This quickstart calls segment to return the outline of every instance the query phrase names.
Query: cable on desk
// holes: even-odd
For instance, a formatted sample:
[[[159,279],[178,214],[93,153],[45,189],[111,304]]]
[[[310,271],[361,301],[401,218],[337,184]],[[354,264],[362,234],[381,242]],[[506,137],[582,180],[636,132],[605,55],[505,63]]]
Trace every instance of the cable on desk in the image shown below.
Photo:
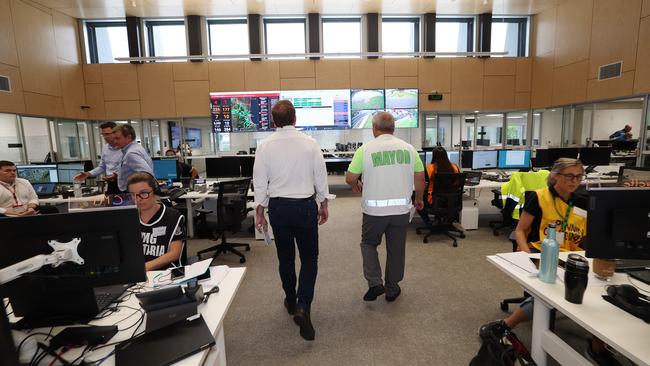
[[[66,353],[69,349],[65,347],[64,346],[60,353],[56,354],[56,355],[53,359],[48,365],[49,366],[53,366],[56,362],[57,360],[61,360],[62,363],[64,363],[64,360],[62,359],[62,355]]]
[[[633,282],[632,278],[628,272],[627,276],[628,282],[639,291],[641,292],[650,294],[650,291],[644,289],[639,286]],[[634,279],[635,281],[637,280],[635,279]]]

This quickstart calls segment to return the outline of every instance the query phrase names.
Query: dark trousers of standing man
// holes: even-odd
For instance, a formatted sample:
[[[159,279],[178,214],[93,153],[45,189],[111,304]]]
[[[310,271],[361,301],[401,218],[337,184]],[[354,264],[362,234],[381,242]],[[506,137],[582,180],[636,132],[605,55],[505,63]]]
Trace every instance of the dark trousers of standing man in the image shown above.
[[[314,288],[317,275],[318,245],[318,209],[316,201],[312,198],[301,199],[279,198],[271,198],[268,206],[269,218],[275,239],[279,264],[279,271],[283,288],[285,292],[287,301],[291,302],[297,300],[297,306],[309,313],[314,294]],[[297,245],[301,263],[297,292],[296,292],[295,249]]]

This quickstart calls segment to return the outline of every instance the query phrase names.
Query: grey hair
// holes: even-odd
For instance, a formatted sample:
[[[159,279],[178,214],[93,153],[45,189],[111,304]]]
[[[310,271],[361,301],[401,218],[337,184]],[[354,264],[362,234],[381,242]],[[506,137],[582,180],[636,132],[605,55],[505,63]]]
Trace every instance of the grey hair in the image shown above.
[[[395,128],[395,121],[393,115],[388,112],[379,112],[373,116],[372,122],[373,126],[380,131],[387,132],[393,132]]]
[[[584,174],[584,167],[582,163],[579,159],[567,158],[558,158],[554,163],[550,173],[547,178],[547,183],[548,187],[553,186],[556,182],[555,176],[563,170],[570,167],[577,166],[581,168]]]

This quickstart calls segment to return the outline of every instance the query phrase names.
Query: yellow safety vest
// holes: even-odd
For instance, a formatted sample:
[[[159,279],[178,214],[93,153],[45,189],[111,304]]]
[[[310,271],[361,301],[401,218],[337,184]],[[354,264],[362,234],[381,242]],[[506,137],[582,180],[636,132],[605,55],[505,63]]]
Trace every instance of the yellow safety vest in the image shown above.
[[[560,245],[560,251],[570,251],[581,250],[583,242],[586,237],[587,218],[586,211],[579,208],[580,213],[576,212],[576,208],[572,206],[569,211],[569,205],[559,197],[554,196],[548,188],[544,188],[535,191],[537,195],[542,214],[539,231],[539,241],[529,244],[541,251],[541,243],[546,237],[546,231],[549,223],[555,223],[557,233],[556,237],[560,236],[564,232],[564,241]],[[568,210],[568,219],[566,216]]]

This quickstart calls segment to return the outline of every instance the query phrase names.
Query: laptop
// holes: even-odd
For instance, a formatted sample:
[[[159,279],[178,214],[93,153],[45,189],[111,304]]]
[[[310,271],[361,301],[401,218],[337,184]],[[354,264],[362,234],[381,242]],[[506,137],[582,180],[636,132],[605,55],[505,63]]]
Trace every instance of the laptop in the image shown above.
[[[36,193],[39,198],[45,198],[55,196],[58,194],[55,191],[57,183],[36,183],[32,185]]]
[[[616,272],[627,272],[648,269],[650,269],[650,260],[628,259],[616,259]]]
[[[483,172],[477,171],[467,171],[463,173],[467,174],[466,175],[466,179],[465,184],[467,186],[474,186],[480,184],[480,182]]]
[[[215,340],[203,318],[200,316],[192,320],[182,320],[178,322],[117,345],[115,351],[115,364],[121,366],[161,366],[170,365],[215,345]]]
[[[650,285],[650,270],[640,270],[638,271],[630,271],[629,270],[628,275],[646,284]]]

